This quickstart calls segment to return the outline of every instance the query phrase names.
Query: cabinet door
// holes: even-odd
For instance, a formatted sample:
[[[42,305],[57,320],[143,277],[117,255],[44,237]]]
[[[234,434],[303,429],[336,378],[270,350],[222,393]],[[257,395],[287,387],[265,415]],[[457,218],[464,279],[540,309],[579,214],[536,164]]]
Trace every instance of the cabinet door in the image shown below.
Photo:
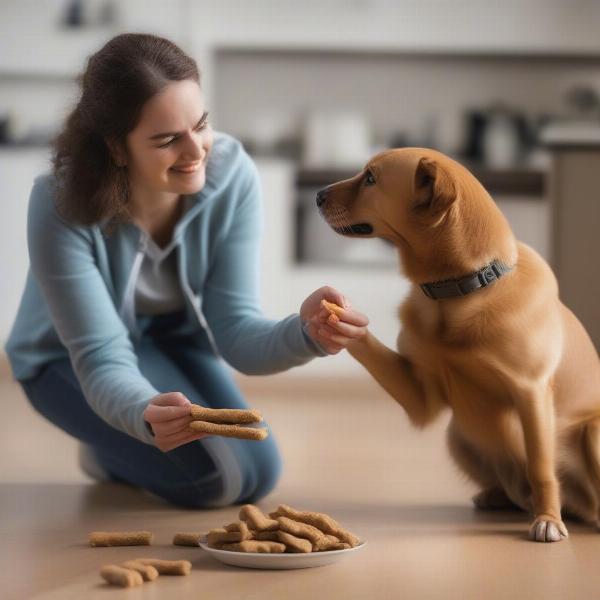
[[[600,163],[600,147],[587,149],[560,149],[556,151],[554,159],[554,173],[552,185],[552,215],[553,227],[552,264],[559,282],[561,299],[571,309],[584,325],[598,349],[600,345],[600,268],[597,263],[600,256],[600,196],[598,190],[598,171]]]
[[[26,220],[29,195],[36,176],[50,169],[49,160],[49,150],[45,148],[21,148],[17,149],[1,148],[0,153],[0,180],[2,204],[2,219],[0,219],[0,238],[2,242],[0,258],[0,295],[2,306],[0,312],[0,338],[4,344],[8,336],[21,296],[29,263],[26,238]]]

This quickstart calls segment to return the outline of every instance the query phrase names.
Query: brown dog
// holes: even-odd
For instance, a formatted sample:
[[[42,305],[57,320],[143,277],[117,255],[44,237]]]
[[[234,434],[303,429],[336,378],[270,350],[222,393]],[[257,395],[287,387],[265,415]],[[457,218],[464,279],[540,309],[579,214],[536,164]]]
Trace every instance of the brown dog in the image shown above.
[[[561,503],[567,513],[598,525],[600,508],[600,361],[592,342],[577,318],[559,300],[557,282],[549,266],[533,249],[516,240],[505,218],[484,188],[467,169],[439,152],[418,147],[385,151],[375,156],[358,175],[319,191],[316,201],[323,216],[335,231],[345,236],[386,238],[397,247],[404,272],[414,285],[399,311],[402,324],[396,353],[382,344],[370,333],[347,348],[405,410],[412,423],[423,428],[447,406],[453,411],[448,431],[449,450],[458,464],[483,490],[473,498],[478,508],[499,508],[517,505],[534,515],[529,537],[538,541],[558,541],[569,535],[561,518]]]

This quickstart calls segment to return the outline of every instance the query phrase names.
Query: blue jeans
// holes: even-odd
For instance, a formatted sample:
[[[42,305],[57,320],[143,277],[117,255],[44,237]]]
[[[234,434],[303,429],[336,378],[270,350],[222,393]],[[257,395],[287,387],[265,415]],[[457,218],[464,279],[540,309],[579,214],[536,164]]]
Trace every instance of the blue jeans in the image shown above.
[[[32,406],[47,419],[64,431],[91,446],[101,466],[114,478],[145,489],[177,505],[196,508],[202,508],[255,502],[273,489],[281,473],[281,459],[272,433],[262,442],[212,436],[191,442],[165,453],[110,426],[91,409],[86,401],[69,359],[65,358],[47,364],[35,378],[20,382]],[[141,373],[161,392],[180,391],[193,403],[214,408],[249,408],[225,365],[208,348],[190,337],[170,335],[171,325],[181,317],[181,312],[152,318],[135,348]]]

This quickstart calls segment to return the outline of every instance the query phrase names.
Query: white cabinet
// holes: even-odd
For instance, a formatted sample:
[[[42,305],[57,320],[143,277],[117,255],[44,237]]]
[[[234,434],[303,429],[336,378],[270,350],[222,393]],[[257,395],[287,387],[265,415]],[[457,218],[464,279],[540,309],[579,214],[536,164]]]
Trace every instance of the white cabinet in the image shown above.
[[[26,220],[29,195],[36,176],[50,169],[48,147],[10,149],[0,147],[0,176],[2,196],[2,219],[0,219],[0,238],[2,242],[0,257],[0,296],[2,300],[2,311],[0,311],[0,338],[3,346],[10,331],[22,293],[29,264],[26,237]]]

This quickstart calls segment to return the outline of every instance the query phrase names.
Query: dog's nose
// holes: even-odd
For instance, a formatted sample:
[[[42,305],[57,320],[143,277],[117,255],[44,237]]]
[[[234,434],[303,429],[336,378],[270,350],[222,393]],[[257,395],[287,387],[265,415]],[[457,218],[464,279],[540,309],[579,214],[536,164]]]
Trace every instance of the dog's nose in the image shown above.
[[[318,191],[316,197],[316,203],[319,208],[325,203],[327,196],[328,192],[328,188],[325,188],[325,189]]]

